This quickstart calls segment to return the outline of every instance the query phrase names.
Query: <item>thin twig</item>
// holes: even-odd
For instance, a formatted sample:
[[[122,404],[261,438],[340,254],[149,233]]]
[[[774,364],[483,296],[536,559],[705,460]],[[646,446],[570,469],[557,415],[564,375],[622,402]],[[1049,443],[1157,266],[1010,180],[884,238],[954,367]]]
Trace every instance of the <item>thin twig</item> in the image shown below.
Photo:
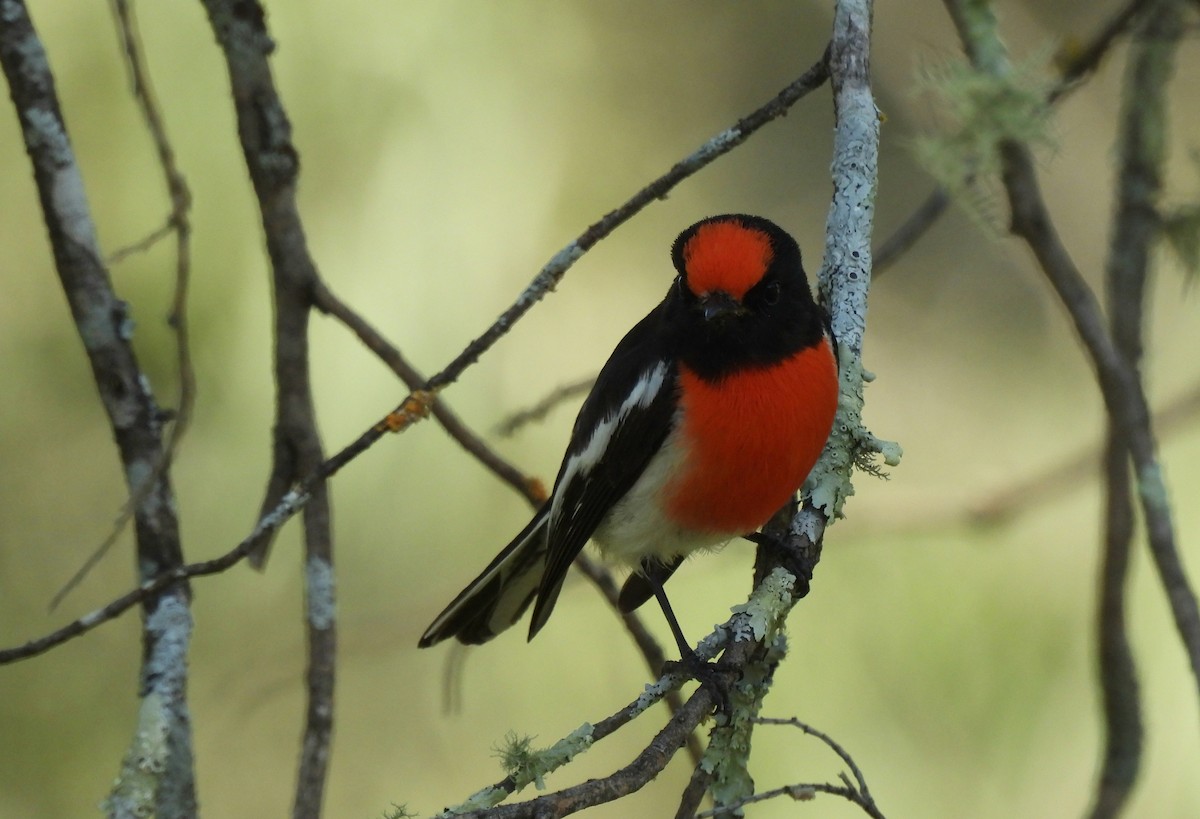
[[[314,307],[341,321],[369,349],[411,390],[421,389],[426,383],[425,377],[404,357],[402,353],[358,313],[336,296],[324,281],[318,281],[313,288]],[[538,479],[526,475],[495,452],[486,442],[473,432],[445,402],[439,400],[431,408],[432,415],[450,436],[490,471],[536,506],[546,501],[546,489]]]
[[[855,791],[863,798],[864,806],[870,805],[871,815],[876,815],[878,810],[871,795],[863,774],[849,753],[838,743],[828,735],[794,717],[790,718],[779,718],[757,717],[754,721],[759,724],[795,727],[803,732],[820,740],[836,754],[849,769],[855,780]]]
[[[175,218],[173,213],[163,223],[141,239],[124,246],[110,253],[106,261],[110,266],[118,264],[135,255],[141,254],[149,250],[161,241],[176,232]]]
[[[741,809],[748,805],[785,796],[798,800],[809,800],[818,792],[839,796],[857,805],[868,815],[876,819],[886,819],[869,791],[862,772],[849,754],[840,744],[824,733],[795,718],[778,718],[752,717],[750,721],[760,725],[781,725],[795,727],[825,743],[846,764],[854,778],[853,784],[844,773],[839,775],[844,785],[840,786],[824,783],[787,785],[770,790],[755,793],[731,803],[698,813],[694,810],[698,802],[693,795],[689,800],[687,791],[675,819],[706,819],[710,817],[717,817],[741,815]],[[703,769],[697,768],[689,785],[689,792],[693,783],[703,779]]]
[[[1103,449],[1103,441],[1086,445],[1060,461],[1023,478],[1002,490],[993,490],[984,497],[972,503],[967,510],[968,521],[984,525],[1002,523],[1020,512],[1056,501],[1062,494],[1073,490],[1094,476],[1101,464],[1096,452]],[[1153,425],[1161,441],[1191,426],[1200,414],[1200,381],[1153,414]]]
[[[283,498],[277,516],[262,519],[251,533],[232,550],[216,558],[182,565],[160,573],[102,607],[80,617],[52,632],[16,647],[0,650],[0,666],[37,656],[118,617],[136,605],[160,595],[164,590],[193,578],[223,573],[247,557],[261,538],[261,529],[277,528],[303,507],[305,500],[300,495],[291,494]]]
[[[1060,78],[1049,94],[1048,102],[1053,104],[1079,87],[1083,81],[1096,70],[1117,39],[1125,33],[1140,10],[1147,5],[1148,0],[1132,0],[1114,13],[1091,39],[1083,44],[1074,43],[1063,49],[1058,58]]]
[[[526,425],[542,421],[547,415],[561,403],[587,393],[595,382],[597,376],[593,375],[574,382],[558,386],[535,404],[511,414],[496,425],[496,433],[504,437],[510,437]]]
[[[708,817],[727,817],[740,815],[737,811],[748,805],[785,796],[797,801],[807,801],[813,798],[816,793],[824,793],[841,797],[857,805],[875,819],[886,819],[884,815],[863,802],[854,788],[847,783],[842,786],[838,786],[827,783],[797,783],[754,794],[727,808],[706,810],[695,815],[695,819],[708,819]]]
[[[921,238],[944,214],[952,200],[948,192],[943,187],[937,187],[927,197],[883,243],[876,249],[872,275],[877,277],[895,262]]]
[[[108,263],[113,264],[136,252],[140,252],[171,233],[176,235],[175,287],[168,322],[176,338],[176,369],[179,382],[175,409],[171,415],[172,426],[153,470],[132,492],[120,509],[109,533],[51,599],[49,609],[54,610],[82,581],[107,553],[133,517],[134,509],[147,498],[154,485],[169,467],[190,423],[195,401],[196,383],[190,352],[190,338],[186,313],[188,286],[190,278],[191,195],[185,178],[179,168],[161,116],[148,69],[143,60],[139,33],[130,0],[110,0],[128,70],[133,94],[153,140],[171,204],[171,211],[163,225],[141,241],[112,254]]]

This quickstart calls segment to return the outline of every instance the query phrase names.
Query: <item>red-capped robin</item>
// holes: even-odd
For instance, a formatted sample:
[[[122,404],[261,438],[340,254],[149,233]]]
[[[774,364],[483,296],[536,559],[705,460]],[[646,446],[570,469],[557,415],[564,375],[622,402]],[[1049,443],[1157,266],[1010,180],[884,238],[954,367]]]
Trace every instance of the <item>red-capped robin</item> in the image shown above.
[[[720,215],[703,220],[682,231],[672,247],[672,261],[678,273],[665,299],[622,338],[599,374],[575,421],[570,442],[550,497],[524,529],[434,620],[418,641],[425,648],[453,636],[465,644],[482,644],[514,624],[533,602],[529,640],[547,623],[571,563],[591,538],[604,556],[632,565],[634,571],[620,593],[619,606],[628,612],[655,595],[661,604],[682,653],[690,654],[661,587],[688,554],[756,531],[797,492],[817,460],[830,433],[837,405],[838,379],[835,345],[826,312],[812,298],[796,240],[771,221],[751,215]]]

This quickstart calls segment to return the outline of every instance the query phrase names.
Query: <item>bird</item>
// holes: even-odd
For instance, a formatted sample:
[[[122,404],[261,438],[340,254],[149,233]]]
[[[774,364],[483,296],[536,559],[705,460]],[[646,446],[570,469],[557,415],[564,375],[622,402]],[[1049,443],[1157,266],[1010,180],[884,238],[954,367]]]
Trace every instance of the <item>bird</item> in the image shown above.
[[[837,348],[827,312],[812,297],[797,241],[772,221],[749,214],[723,214],[702,219],[681,232],[670,248],[676,274],[664,299],[622,338],[599,373],[575,420],[567,449],[549,497],[525,527],[433,621],[418,640],[422,649],[452,637],[465,644],[483,644],[516,623],[531,605],[530,640],[548,623],[571,564],[591,539],[603,557],[633,569],[619,594],[618,608],[630,612],[653,596],[658,600],[684,659],[690,651],[662,587],[687,556],[753,534],[796,494],[817,461],[830,434],[838,402]]]

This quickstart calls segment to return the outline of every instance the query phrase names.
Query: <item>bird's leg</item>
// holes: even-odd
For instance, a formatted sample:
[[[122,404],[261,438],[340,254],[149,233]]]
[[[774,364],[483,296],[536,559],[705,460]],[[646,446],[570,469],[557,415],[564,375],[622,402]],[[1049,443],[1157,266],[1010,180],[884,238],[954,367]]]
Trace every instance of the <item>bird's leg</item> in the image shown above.
[[[696,654],[694,650],[683,634],[680,625],[666,596],[662,584],[655,579],[651,579],[651,584],[654,595],[662,610],[676,642],[682,659],[687,662],[699,664],[705,664]]]
[[[673,666],[677,666],[703,685],[708,685],[717,699],[718,712],[728,714],[731,709],[729,694],[730,681],[727,673],[722,670],[718,663],[710,663],[701,659],[684,636],[678,621],[669,603],[661,582],[656,578],[651,578],[654,595],[660,606],[676,641],[681,659],[676,663],[669,661],[664,664],[664,673],[671,671]]]

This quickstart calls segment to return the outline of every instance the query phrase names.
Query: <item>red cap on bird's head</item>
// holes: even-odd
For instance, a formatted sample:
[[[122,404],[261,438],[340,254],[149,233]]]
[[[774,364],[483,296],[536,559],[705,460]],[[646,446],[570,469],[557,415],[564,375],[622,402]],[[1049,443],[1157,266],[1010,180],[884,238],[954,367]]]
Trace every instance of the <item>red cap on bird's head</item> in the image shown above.
[[[763,229],[745,223],[739,216],[724,216],[698,223],[689,234],[685,233],[675,247],[674,252],[677,267],[684,275],[689,289],[697,296],[719,291],[741,300],[750,289],[760,281],[774,260],[775,253],[770,236]]]

